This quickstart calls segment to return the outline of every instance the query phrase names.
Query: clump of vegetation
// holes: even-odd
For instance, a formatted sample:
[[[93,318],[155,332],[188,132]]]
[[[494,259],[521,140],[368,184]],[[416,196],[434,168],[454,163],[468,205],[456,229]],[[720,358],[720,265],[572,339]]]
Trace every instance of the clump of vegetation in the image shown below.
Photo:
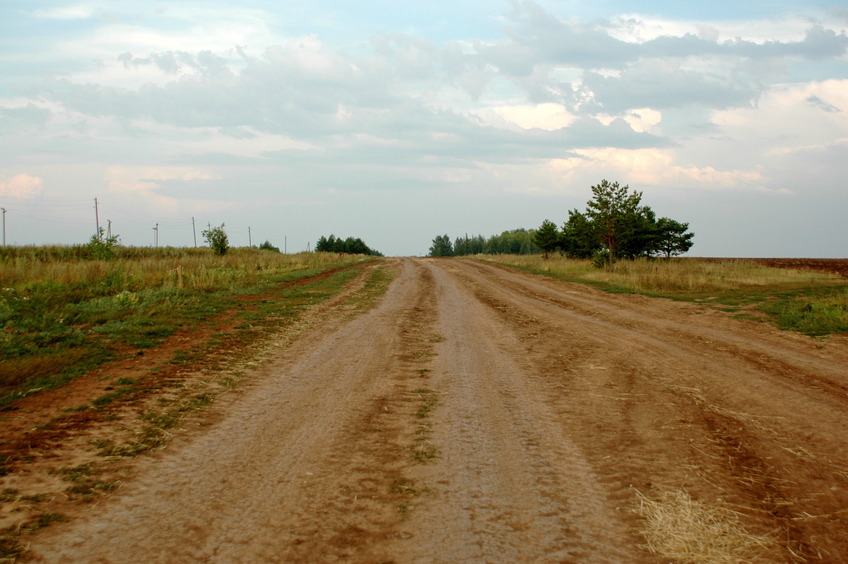
[[[537,232],[535,242],[547,256],[558,249],[571,258],[595,258],[595,265],[612,265],[616,260],[663,255],[667,258],[685,253],[692,248],[694,234],[688,232],[688,224],[664,217],[658,219],[650,207],[641,203],[643,193],[629,190],[629,186],[604,180],[599,184],[591,187],[593,198],[589,201],[585,213],[575,209],[568,212],[569,218],[560,231],[553,222],[546,220]]]
[[[530,255],[542,253],[545,259],[555,253],[564,254],[570,258],[593,258],[596,266],[611,266],[616,260],[660,256],[668,258],[686,253],[692,247],[694,234],[688,232],[688,225],[666,217],[657,218],[651,207],[642,204],[642,192],[630,191],[629,186],[603,180],[591,189],[594,197],[588,202],[586,211],[571,210],[567,221],[560,230],[553,221],[545,220],[538,229],[516,229],[485,239],[481,236],[459,237],[453,243],[447,234],[434,237],[428,255],[434,257],[498,254]]]
[[[315,247],[315,252],[326,252],[375,256],[383,256],[381,253],[368,247],[361,238],[357,238],[349,237],[345,239],[338,238],[331,234],[329,237],[321,236],[318,240]]]
[[[211,227],[201,233],[203,237],[216,254],[222,256],[226,254],[230,247],[228,237],[224,229],[225,225],[222,224],[218,227]]]
[[[119,237],[118,235],[105,236],[104,228],[99,228],[98,234],[92,236],[89,242],[83,247],[83,251],[87,258],[98,260],[108,260],[115,258],[115,247],[118,245]]]
[[[264,250],[271,251],[279,253],[281,252],[279,248],[273,245],[270,241],[266,240],[264,243],[260,244],[259,248],[260,250]]]

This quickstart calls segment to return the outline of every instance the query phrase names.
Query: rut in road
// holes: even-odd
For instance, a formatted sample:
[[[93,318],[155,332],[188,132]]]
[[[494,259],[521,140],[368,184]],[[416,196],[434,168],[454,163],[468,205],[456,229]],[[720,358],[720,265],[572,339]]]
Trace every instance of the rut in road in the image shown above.
[[[518,355],[538,390],[547,390],[548,405],[607,487],[608,494],[626,507],[638,507],[647,496],[674,516],[676,493],[695,500],[704,507],[727,510],[742,527],[735,545],[727,548],[737,559],[765,561],[848,561],[848,457],[846,451],[848,420],[848,359],[844,345],[824,347],[812,339],[778,331],[757,323],[742,323],[696,306],[632,296],[612,295],[475,262],[450,262],[453,276],[511,327],[522,346]],[[652,537],[644,521],[633,519],[630,527]]]
[[[242,396],[231,402],[222,420],[202,435],[173,446],[142,471],[141,477],[75,522],[37,540],[31,547],[36,559],[52,562],[225,562],[326,561],[355,558],[361,561],[387,560],[380,543],[397,532],[411,486],[402,471],[413,463],[411,453],[421,373],[418,367],[428,359],[429,343],[417,318],[427,316],[430,281],[412,261],[404,261],[388,295],[377,308],[327,335],[315,331],[264,364]]]
[[[746,561],[845,560],[848,549],[848,453],[844,429],[848,428],[848,355],[843,348],[821,348],[812,340],[733,320],[694,306],[631,296],[613,296],[472,261],[396,260],[397,277],[377,308],[333,330],[308,334],[257,369],[249,386],[220,405],[220,420],[202,433],[191,433],[145,465],[138,478],[76,521],[34,538],[33,558],[53,562],[273,562],[277,561],[442,562],[540,561],[649,562],[686,559],[664,551],[640,510],[646,499],[673,512],[676,492],[704,507],[730,508],[742,535],[723,547],[725,554]]]

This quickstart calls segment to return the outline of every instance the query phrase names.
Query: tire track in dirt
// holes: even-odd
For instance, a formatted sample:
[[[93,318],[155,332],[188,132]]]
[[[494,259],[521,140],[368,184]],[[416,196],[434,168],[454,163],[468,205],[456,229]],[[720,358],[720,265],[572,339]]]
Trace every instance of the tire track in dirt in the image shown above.
[[[474,296],[464,291],[442,263],[430,263],[437,285],[442,343],[437,346],[438,356],[434,363],[433,386],[443,397],[435,418],[434,442],[439,446],[441,456],[435,465],[419,469],[416,480],[431,487],[431,499],[410,518],[409,529],[420,532],[394,549],[408,562],[460,562],[581,561],[604,562],[639,561],[640,553],[614,505],[607,499],[605,488],[545,403],[541,401],[533,380],[515,359],[522,348],[510,327],[489,312]]]
[[[848,402],[843,391],[848,377],[846,350],[834,346],[822,351],[813,340],[698,312],[693,306],[638,297],[609,295],[477,263],[458,263],[454,267],[463,284],[520,332],[533,374],[550,382],[550,401],[576,432],[574,439],[624,502],[634,507],[639,499],[634,488],[646,492],[679,489],[698,499],[732,505],[752,533],[772,539],[770,548],[757,550],[764,562],[820,557],[833,562],[845,559],[848,480],[844,430],[848,421]]]
[[[383,541],[398,533],[397,526],[403,519],[415,486],[403,473],[414,464],[411,453],[416,428],[414,414],[419,402],[418,389],[427,375],[429,322],[433,320],[429,277],[407,260],[385,299],[379,307],[328,335],[313,334],[268,361],[253,378],[255,383],[230,405],[225,417],[206,433],[164,453],[134,482],[83,519],[38,538],[32,549],[36,559],[53,562],[215,562],[332,561],[340,560],[387,561]]]

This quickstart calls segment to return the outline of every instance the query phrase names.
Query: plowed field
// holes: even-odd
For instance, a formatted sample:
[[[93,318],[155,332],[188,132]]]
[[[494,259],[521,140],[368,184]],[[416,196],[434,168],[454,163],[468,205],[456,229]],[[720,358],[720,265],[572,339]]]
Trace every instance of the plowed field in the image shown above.
[[[250,382],[211,405],[204,427],[183,432],[154,457],[138,457],[136,477],[69,520],[33,534],[27,559],[46,562],[657,562],[679,561],[848,562],[848,347],[840,340],[822,341],[739,320],[701,306],[604,292],[467,260],[397,259],[397,277],[377,307],[351,320],[328,319],[250,368]]]

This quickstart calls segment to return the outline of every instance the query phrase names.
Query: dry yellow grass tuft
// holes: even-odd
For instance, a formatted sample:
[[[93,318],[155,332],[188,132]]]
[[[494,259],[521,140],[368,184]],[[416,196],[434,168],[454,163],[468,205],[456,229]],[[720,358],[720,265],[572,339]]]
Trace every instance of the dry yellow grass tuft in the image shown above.
[[[726,261],[690,259],[654,260],[640,259],[632,261],[621,260],[611,269],[596,269],[589,260],[579,260],[562,257],[543,258],[539,255],[497,255],[480,257],[486,260],[532,270],[563,278],[607,284],[637,292],[685,293],[720,292],[745,288],[787,288],[806,285],[836,285],[842,282],[837,275],[799,270],[772,268],[751,261],[737,260]]]
[[[653,500],[637,491],[640,504],[639,511],[645,522],[643,533],[647,541],[646,548],[651,552],[676,562],[721,564],[742,562],[765,561],[764,553],[772,545],[772,538],[747,533],[738,513],[729,508],[718,504],[710,505],[693,499],[683,490],[662,491]]]

